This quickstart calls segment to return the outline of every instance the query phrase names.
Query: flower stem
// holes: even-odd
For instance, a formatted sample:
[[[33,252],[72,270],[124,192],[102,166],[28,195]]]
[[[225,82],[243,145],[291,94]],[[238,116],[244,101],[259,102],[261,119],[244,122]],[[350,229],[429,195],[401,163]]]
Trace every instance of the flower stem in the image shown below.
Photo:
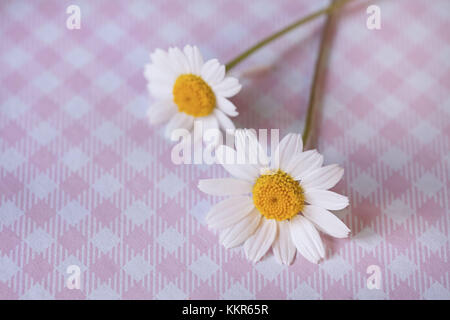
[[[230,61],[226,65],[226,70],[228,71],[244,60],[249,56],[264,46],[275,40],[283,35],[296,28],[324,14],[330,14],[337,9],[338,9],[350,0],[337,0],[327,7],[319,10],[296,21],[275,33],[267,37],[245,51]]]
[[[315,108],[318,103],[318,95],[320,79],[321,72],[323,69],[326,62],[327,52],[326,48],[327,46],[327,40],[332,29],[332,24],[333,18],[335,11],[330,11],[327,17],[323,31],[319,49],[319,54],[315,65],[314,74],[310,91],[307,112],[306,116],[305,125],[302,136],[303,140],[303,144],[306,148],[309,138],[310,138],[313,125],[313,117]],[[334,1],[332,5],[339,1]]]

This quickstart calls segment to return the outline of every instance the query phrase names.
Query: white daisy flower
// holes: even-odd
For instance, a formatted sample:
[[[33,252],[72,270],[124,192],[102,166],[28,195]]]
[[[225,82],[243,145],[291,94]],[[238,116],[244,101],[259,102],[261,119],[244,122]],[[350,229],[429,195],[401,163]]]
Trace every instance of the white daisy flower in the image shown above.
[[[238,93],[241,88],[238,79],[225,76],[225,66],[219,63],[217,59],[212,59],[205,62],[198,48],[186,45],[182,52],[178,47],[170,48],[167,52],[157,48],[150,56],[152,62],[146,65],[144,74],[148,82],[148,89],[151,95],[156,99],[156,103],[149,109],[148,116],[151,123],[156,124],[167,122],[165,133],[168,139],[174,129],[184,128],[189,131],[193,130],[194,120],[201,120],[204,130],[212,128],[217,129],[235,129],[234,125],[230,118],[238,115],[235,105],[228,99]]]
[[[276,158],[268,159],[267,154],[257,140],[256,136],[251,130],[236,130],[235,140],[236,150],[226,146],[220,146],[217,150],[216,155],[223,166],[234,178],[200,180],[198,188],[209,195],[232,196],[212,207],[206,218],[209,227],[220,230],[220,242],[227,248],[235,247],[243,243],[247,258],[254,262],[259,261],[271,247],[278,262],[289,265],[293,262],[297,249],[309,262],[318,263],[325,255],[325,250],[317,229],[337,238],[346,238],[349,234],[350,230],[343,222],[328,210],[339,210],[348,206],[348,198],[328,190],[336,185],[343,175],[344,170],[337,165],[322,166],[324,157],[315,150],[303,151],[302,137],[298,134],[289,134],[283,138],[275,151]],[[270,166],[258,164],[227,164],[223,162],[226,153],[228,159],[234,158],[242,152],[248,158],[255,157],[255,152],[262,153],[261,162],[266,164],[270,162]],[[245,144],[246,138],[250,143]]]

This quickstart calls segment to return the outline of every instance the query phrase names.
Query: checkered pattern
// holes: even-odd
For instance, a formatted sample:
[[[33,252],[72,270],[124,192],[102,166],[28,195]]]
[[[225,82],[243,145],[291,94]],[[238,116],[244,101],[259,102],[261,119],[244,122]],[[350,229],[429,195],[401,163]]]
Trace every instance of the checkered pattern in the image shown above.
[[[163,139],[161,127],[149,127],[144,115],[149,103],[142,71],[151,50],[189,43],[198,45],[207,58],[219,57],[223,62],[280,27],[324,5],[326,1],[263,0],[199,1],[74,1],[81,7],[81,30],[66,29],[66,3],[54,0],[38,1],[15,0],[0,3],[0,225],[0,298],[13,299],[98,299],[198,299],[247,299],[450,298],[449,251],[450,67],[449,0],[437,0],[432,3],[418,0],[380,1],[382,30],[367,30],[365,5],[356,3],[346,10],[337,25],[325,79],[323,100],[318,125],[319,148],[328,163],[339,163],[346,169],[344,179],[336,189],[350,197],[352,206],[338,214],[353,231],[351,239],[337,240],[324,236],[328,258],[316,266],[299,256],[291,267],[277,266],[271,253],[255,266],[246,260],[241,249],[225,250],[204,224],[204,215],[217,198],[204,195],[196,187],[198,179],[227,176],[219,166],[173,165],[170,160],[171,143]],[[274,65],[270,72],[258,78],[243,81],[244,88],[233,100],[239,108],[238,127],[281,128],[281,133],[301,132],[323,18],[272,44],[243,64],[243,68],[267,64]],[[81,272],[81,290],[70,290],[66,287],[67,265],[79,265]],[[381,269],[381,290],[366,289],[367,266],[378,265]]]

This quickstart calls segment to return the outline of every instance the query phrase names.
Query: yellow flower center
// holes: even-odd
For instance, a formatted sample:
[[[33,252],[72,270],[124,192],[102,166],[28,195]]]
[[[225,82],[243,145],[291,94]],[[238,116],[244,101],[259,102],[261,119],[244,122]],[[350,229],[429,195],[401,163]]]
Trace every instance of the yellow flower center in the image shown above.
[[[181,74],[176,80],[173,89],[173,95],[175,104],[178,106],[179,111],[195,117],[201,117],[209,115],[213,111],[216,104],[216,99],[213,91],[209,85],[200,77],[192,74]]]
[[[290,175],[280,170],[262,175],[256,180],[252,190],[254,204],[261,214],[268,219],[275,219],[280,221],[292,218],[300,212],[304,206],[304,193],[302,188],[298,182],[293,179]]]

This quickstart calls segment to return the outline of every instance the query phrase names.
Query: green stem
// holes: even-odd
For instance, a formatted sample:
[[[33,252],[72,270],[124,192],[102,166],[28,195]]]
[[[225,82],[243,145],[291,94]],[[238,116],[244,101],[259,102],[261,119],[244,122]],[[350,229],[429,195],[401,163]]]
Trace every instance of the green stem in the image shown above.
[[[328,14],[339,8],[343,5],[350,0],[337,0],[327,7],[319,10],[311,14],[296,21],[279,31],[273,34],[262,40],[230,61],[226,65],[226,70],[228,71],[244,60],[249,56],[261,48],[266,45],[292,30],[324,14]]]
[[[332,27],[332,20],[334,12],[329,12],[323,31],[319,49],[319,55],[316,61],[313,79],[310,91],[306,118],[302,138],[303,136],[303,145],[306,147],[308,140],[311,135],[311,131],[313,126],[313,117],[315,106],[317,105],[320,73],[323,69],[326,62],[326,44],[328,36],[331,31]]]

